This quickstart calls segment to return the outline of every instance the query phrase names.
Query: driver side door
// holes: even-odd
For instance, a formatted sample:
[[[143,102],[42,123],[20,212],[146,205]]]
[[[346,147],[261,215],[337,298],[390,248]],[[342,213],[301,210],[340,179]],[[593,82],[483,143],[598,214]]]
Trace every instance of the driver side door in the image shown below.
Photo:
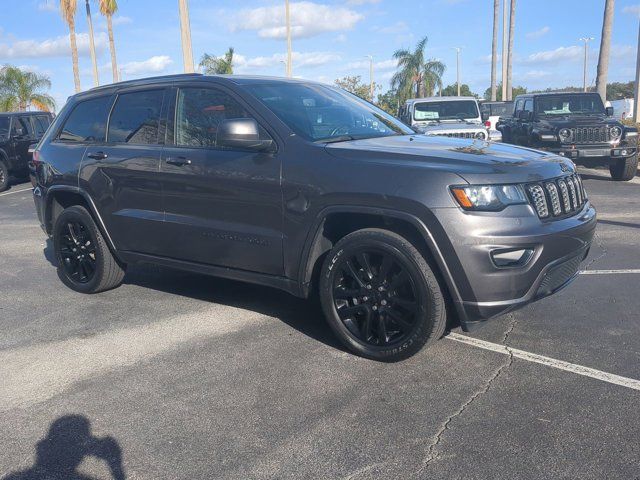
[[[167,138],[160,162],[165,218],[162,252],[166,257],[202,264],[232,268],[274,275],[283,275],[283,206],[281,184],[281,158],[277,152],[263,152],[220,146],[217,141],[217,130],[222,121],[234,118],[254,118],[261,126],[261,136],[275,137],[264,128],[265,123],[255,116],[248,106],[229,90],[209,84],[205,85],[181,86],[172,90],[168,118]]]

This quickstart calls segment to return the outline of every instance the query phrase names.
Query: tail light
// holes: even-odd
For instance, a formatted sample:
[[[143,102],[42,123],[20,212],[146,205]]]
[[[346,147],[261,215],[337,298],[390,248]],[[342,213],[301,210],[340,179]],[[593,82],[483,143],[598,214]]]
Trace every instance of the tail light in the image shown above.
[[[484,122],[484,124],[486,128],[490,128],[491,126],[491,122],[488,120]]]

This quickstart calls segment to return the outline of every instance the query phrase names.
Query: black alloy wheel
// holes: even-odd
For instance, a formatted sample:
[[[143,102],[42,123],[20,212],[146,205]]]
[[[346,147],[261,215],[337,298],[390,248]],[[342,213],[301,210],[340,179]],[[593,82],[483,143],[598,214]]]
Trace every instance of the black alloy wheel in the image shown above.
[[[396,361],[404,359],[414,354],[430,341],[440,339],[446,326],[446,310],[443,294],[435,274],[423,256],[410,241],[396,233],[382,229],[368,228],[348,234],[337,243],[325,259],[320,274],[319,295],[325,316],[331,328],[343,344],[358,354],[371,359],[383,361]]]
[[[402,342],[408,338],[416,326],[416,317],[418,313],[418,293],[414,281],[403,266],[401,261],[389,252],[371,249],[362,249],[344,258],[338,264],[339,271],[334,278],[333,293],[334,305],[340,319],[353,335],[371,345],[383,346]]]
[[[87,283],[91,281],[96,271],[96,247],[86,226],[82,223],[78,221],[69,221],[58,233],[59,257],[60,255],[61,265],[66,275],[75,282],[82,283]]]

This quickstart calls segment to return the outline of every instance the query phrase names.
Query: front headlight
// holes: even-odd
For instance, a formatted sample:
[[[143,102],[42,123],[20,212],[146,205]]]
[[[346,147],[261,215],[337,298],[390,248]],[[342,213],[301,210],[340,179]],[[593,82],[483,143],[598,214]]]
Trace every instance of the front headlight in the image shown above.
[[[475,185],[473,186],[456,186],[451,188],[454,197],[460,206],[465,210],[484,211],[500,211],[510,205],[521,204],[526,204],[527,200],[526,196],[522,188],[518,185]]]
[[[613,126],[610,130],[610,134],[613,140],[614,139],[618,139],[620,138],[622,134],[622,130],[621,128],[617,126]]]
[[[558,133],[559,137],[562,142],[566,142],[570,140],[571,138],[571,132],[570,130],[566,128],[561,128]]]

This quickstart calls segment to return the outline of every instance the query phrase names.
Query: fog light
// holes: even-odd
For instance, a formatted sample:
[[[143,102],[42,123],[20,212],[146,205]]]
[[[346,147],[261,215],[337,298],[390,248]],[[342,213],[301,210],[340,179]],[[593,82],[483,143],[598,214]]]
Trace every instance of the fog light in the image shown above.
[[[628,155],[628,151],[626,150],[622,150],[621,153],[622,156],[626,156]]]
[[[529,260],[533,253],[533,249],[527,249],[505,249],[495,250],[491,252],[491,257],[494,264],[498,267],[517,267],[525,265]]]

